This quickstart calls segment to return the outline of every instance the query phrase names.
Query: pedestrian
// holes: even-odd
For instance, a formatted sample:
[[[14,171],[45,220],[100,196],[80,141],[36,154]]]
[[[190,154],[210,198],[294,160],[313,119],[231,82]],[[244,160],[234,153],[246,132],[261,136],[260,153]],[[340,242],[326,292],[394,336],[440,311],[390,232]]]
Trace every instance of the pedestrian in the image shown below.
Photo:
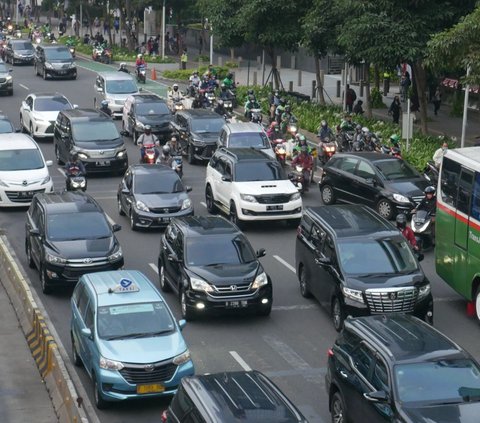
[[[443,142],[441,147],[436,150],[434,154],[432,159],[436,167],[439,169],[441,165],[443,158],[444,155],[448,149],[448,144],[447,142]]]
[[[114,23],[113,23],[116,34],[118,34],[120,25],[120,22],[119,17],[115,17],[114,19]]]
[[[108,18],[104,20],[103,29],[105,30],[103,31],[104,35],[107,34],[108,34],[110,26],[109,23]]]
[[[408,95],[409,89],[411,85],[411,81],[410,76],[408,71],[402,75],[400,84],[401,86],[401,90],[402,102],[405,102],[408,97]]]
[[[389,109],[388,114],[392,116],[393,120],[393,123],[398,124],[399,124],[399,120],[401,109],[401,105],[400,100],[398,96],[395,96],[394,99],[391,104]]]
[[[187,55],[187,49],[185,48],[181,56],[181,69],[185,70],[186,68],[188,58]]]
[[[347,111],[351,113],[353,108],[353,105],[357,97],[355,92],[348,84],[346,87],[346,107]]]
[[[362,105],[363,105],[363,101],[362,100],[358,100],[353,109],[353,113],[357,115],[363,115],[364,111]]]
[[[436,115],[438,115],[438,110],[440,109],[441,99],[442,96],[439,87],[437,87],[435,93],[433,97],[434,113]]]

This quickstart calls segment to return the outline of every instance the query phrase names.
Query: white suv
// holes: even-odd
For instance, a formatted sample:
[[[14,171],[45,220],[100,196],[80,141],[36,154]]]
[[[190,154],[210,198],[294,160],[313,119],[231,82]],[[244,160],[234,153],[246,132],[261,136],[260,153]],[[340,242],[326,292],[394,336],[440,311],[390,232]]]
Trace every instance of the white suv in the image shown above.
[[[241,228],[246,221],[286,220],[290,224],[297,226],[302,214],[302,199],[297,189],[285,175],[284,171],[279,163],[261,151],[247,148],[237,148],[231,151],[221,146],[209,161],[206,174],[206,203],[209,213],[215,213],[218,209],[227,214],[234,223]]]

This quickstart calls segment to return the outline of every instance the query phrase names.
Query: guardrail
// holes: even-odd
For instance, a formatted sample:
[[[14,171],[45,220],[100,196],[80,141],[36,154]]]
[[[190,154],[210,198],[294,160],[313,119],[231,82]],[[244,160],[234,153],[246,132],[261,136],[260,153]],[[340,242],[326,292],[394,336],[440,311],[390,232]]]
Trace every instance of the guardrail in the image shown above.
[[[59,423],[88,423],[89,421],[82,406],[83,401],[78,395],[65,366],[54,339],[30,288],[21,271],[12,248],[5,235],[0,235],[0,278],[11,300],[34,359],[51,398]]]

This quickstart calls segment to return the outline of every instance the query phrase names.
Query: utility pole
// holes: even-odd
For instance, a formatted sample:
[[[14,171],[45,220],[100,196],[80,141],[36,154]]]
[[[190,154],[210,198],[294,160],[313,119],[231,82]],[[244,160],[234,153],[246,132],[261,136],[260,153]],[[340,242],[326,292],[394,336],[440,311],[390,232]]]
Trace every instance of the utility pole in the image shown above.
[[[463,115],[462,124],[461,143],[461,147],[462,149],[465,145],[466,129],[467,121],[468,105],[469,95],[470,85],[466,84],[465,89],[464,104]],[[466,75],[468,79],[471,69],[471,65],[467,65],[467,71]]]
[[[213,29],[211,25],[210,26],[210,64],[214,65],[213,64]]]
[[[165,0],[163,0],[162,15],[162,59],[165,59],[165,36],[166,34],[165,21],[166,7]]]

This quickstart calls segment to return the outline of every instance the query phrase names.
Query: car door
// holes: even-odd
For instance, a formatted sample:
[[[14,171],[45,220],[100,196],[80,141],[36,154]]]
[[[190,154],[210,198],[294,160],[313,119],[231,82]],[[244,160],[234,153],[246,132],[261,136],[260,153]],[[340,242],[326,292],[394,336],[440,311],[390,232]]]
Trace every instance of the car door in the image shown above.
[[[82,336],[84,343],[84,355],[82,358],[83,363],[87,369],[91,369],[94,367],[93,363],[98,361],[98,356],[97,347],[95,341],[95,329],[94,324],[95,318],[94,305],[90,299],[89,301],[84,314],[84,320],[85,328],[90,329],[91,333],[90,337]]]
[[[344,201],[352,203],[356,203],[356,198],[352,190],[352,181],[355,177],[355,170],[358,164],[359,160],[357,157],[347,156],[348,157],[343,157],[334,162],[334,166],[325,168],[324,172],[326,172],[332,184],[332,187],[337,198]]]
[[[321,299],[325,296],[322,293],[324,281],[318,277],[319,267],[316,261],[321,251],[323,241],[326,235],[325,231],[316,223],[313,223],[310,232],[306,238],[305,247],[305,254],[306,260],[305,260],[307,284],[311,293],[312,293],[319,302],[325,302]]]
[[[133,182],[134,176],[132,170],[127,170],[122,181],[122,189],[119,195],[120,200],[122,209],[124,210],[127,215],[130,215],[131,210],[134,199],[133,190]]]
[[[38,202],[34,200],[31,209],[31,213],[27,213],[27,221],[26,226],[28,241],[30,246],[31,256],[37,268],[40,268],[40,265],[42,254],[43,243],[44,235],[43,231],[45,227],[44,221],[43,212]],[[38,231],[38,235],[31,235],[30,230]]]
[[[31,119],[31,115],[33,108],[33,99],[32,95],[30,95],[26,97],[26,99],[22,102],[21,111],[22,125],[25,130],[27,130],[30,126]]]
[[[57,144],[58,152],[58,156],[62,162],[67,162],[70,157],[70,152],[73,146],[71,136],[71,128],[69,119],[65,116],[63,114],[61,119],[58,131],[59,135]]]
[[[89,340],[81,333],[82,329],[87,328],[85,321],[86,310],[89,303],[89,296],[84,284],[80,284],[78,288],[74,292],[72,316],[73,321],[72,324],[72,333],[77,350],[77,352],[80,356],[86,368],[90,372],[91,366],[86,365],[91,359],[89,348],[90,347]]]
[[[216,191],[215,198],[218,201],[222,204],[229,209],[231,196],[230,194],[232,190],[232,167],[230,162],[221,157],[216,164],[215,169],[218,173],[215,178]]]
[[[357,202],[371,207],[375,206],[377,200],[379,189],[380,180],[371,164],[365,160],[360,160],[355,171],[355,176],[352,180],[352,189]]]
[[[178,229],[175,225],[169,225],[165,233],[162,245],[163,250],[163,264],[165,269],[165,273],[170,283],[173,287],[176,292],[179,292],[179,264],[178,262],[179,258],[177,255],[178,245],[177,238],[180,233]]]
[[[331,304],[331,300],[336,292],[340,289],[339,285],[341,280],[338,261],[333,238],[328,233],[323,238],[322,246],[319,254],[317,257],[317,272],[315,273],[319,282],[319,293],[318,300],[329,308]]]

